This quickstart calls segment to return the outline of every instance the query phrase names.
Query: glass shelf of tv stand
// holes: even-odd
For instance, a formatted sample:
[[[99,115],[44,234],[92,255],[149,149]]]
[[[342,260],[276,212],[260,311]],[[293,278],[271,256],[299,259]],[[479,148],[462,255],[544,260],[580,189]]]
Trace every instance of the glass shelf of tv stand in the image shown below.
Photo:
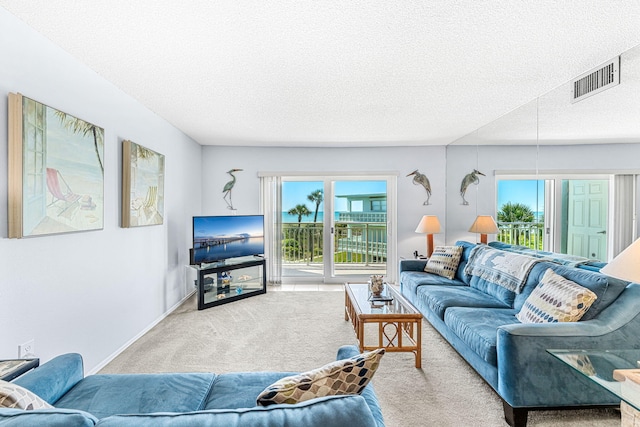
[[[198,310],[242,299],[256,295],[266,293],[266,279],[265,258],[257,256],[249,256],[245,257],[233,258],[211,263],[191,266],[197,270],[196,284],[198,291]]]

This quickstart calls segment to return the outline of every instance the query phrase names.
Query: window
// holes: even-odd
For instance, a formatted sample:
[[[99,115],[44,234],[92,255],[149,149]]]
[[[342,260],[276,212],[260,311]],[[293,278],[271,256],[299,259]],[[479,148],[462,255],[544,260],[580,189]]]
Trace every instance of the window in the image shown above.
[[[386,212],[387,209],[386,204],[386,200],[371,200],[371,211]]]

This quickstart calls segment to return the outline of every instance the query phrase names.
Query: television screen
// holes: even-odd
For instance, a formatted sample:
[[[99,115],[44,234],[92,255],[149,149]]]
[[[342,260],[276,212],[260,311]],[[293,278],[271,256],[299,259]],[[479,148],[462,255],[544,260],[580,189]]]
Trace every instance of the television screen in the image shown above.
[[[193,217],[193,263],[196,264],[216,262],[224,259],[264,254],[264,217],[260,215],[248,215],[244,216],[199,216]]]

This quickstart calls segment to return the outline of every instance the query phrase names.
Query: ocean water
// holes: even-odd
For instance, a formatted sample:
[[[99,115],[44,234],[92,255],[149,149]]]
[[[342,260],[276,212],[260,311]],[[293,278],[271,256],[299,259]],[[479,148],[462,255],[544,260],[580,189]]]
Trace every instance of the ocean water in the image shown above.
[[[290,215],[286,212],[282,212],[282,223],[298,223],[298,215]],[[309,223],[313,222],[314,216],[314,211],[311,211],[311,214],[307,216],[302,216],[302,223]],[[317,222],[323,222],[324,217],[324,213],[321,211],[318,212]],[[335,219],[337,219],[339,214],[335,213]]]

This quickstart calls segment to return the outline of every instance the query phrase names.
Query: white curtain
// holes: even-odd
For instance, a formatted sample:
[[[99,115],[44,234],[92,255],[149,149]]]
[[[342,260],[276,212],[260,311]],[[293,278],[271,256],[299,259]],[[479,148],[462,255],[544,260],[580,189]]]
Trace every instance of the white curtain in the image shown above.
[[[635,189],[635,175],[615,175],[614,179],[613,214],[613,243],[611,256],[615,257],[634,241],[634,216],[635,202],[634,195],[636,194]]]
[[[281,176],[260,176],[260,185],[261,211],[264,216],[265,226],[265,251],[267,275],[267,283],[270,285],[280,285],[282,282],[282,255],[280,242],[282,233],[281,196]]]

